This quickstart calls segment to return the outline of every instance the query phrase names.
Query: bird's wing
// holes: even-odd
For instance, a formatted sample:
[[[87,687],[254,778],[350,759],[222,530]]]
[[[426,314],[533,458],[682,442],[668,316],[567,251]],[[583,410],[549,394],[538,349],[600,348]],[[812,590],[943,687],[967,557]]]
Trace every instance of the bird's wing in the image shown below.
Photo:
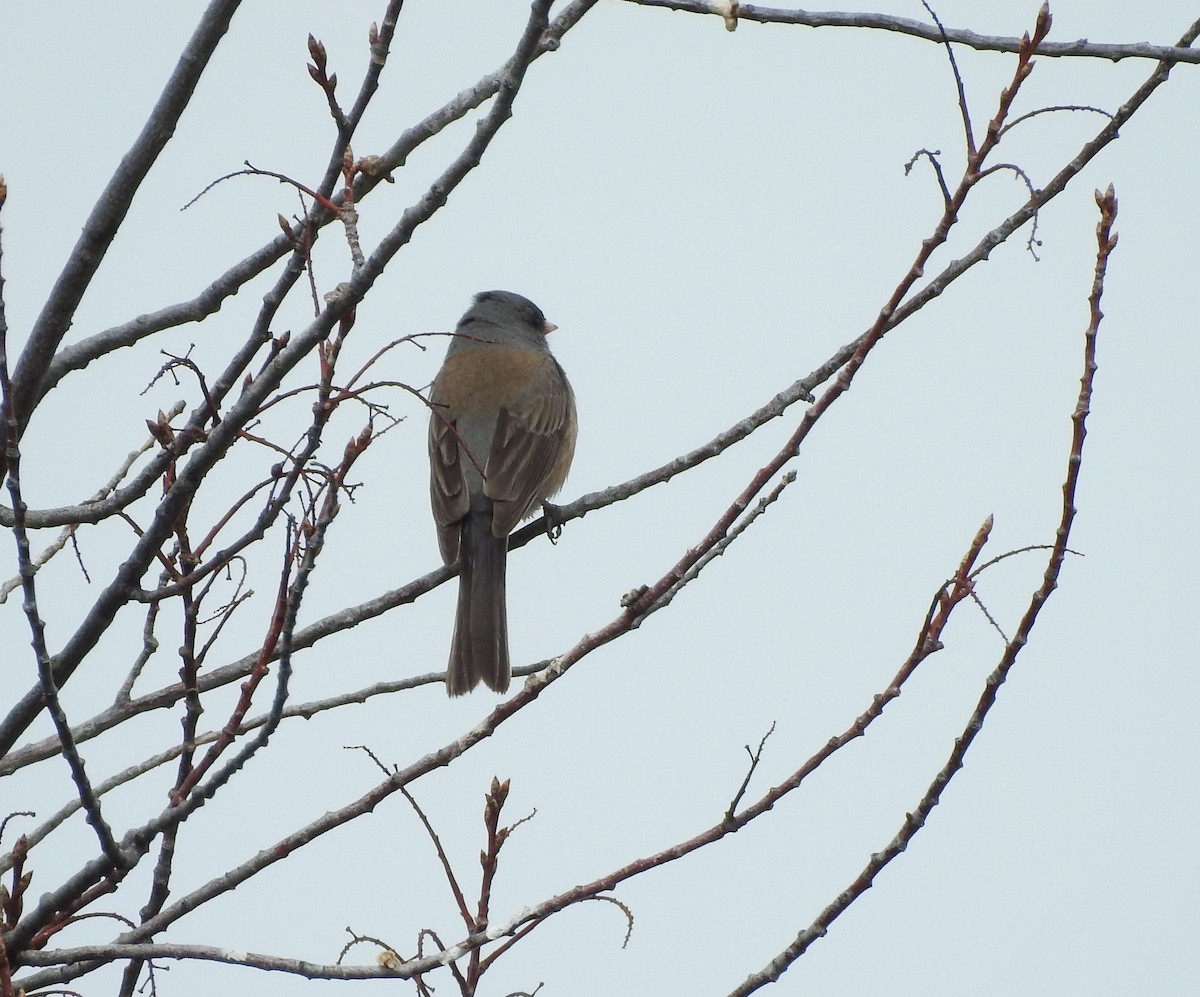
[[[546,356],[521,396],[500,411],[486,469],[484,493],[493,500],[493,533],[498,536],[506,535],[538,505],[561,488],[567,469],[559,459],[574,448],[575,420],[574,401],[570,387],[560,367],[553,358]]]
[[[459,555],[459,522],[468,514],[470,502],[463,462],[467,458],[461,452],[454,428],[436,401],[432,408],[428,437],[428,445],[431,471],[430,484],[432,511],[437,528],[439,547],[444,563],[449,564],[457,560]]]

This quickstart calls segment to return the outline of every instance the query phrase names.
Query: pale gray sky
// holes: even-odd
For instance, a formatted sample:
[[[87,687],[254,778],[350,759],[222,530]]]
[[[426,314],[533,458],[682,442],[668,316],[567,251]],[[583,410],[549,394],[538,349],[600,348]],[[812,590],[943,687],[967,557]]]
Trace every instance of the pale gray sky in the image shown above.
[[[1095,251],[1093,189],[1114,183],[1120,203],[1072,547],[1060,584],[960,773],[912,846],[769,993],[863,995],[1192,993],[1197,929],[1197,673],[1194,634],[1197,540],[1196,135],[1200,68],[1185,65],[1040,219],[1037,263],[1020,234],[882,344],[804,448],[796,485],[667,611],[583,661],[487,743],[412,786],[466,880],[476,879],[483,794],[493,774],[512,779],[508,819],[538,811],[512,838],[492,900],[496,921],[718,821],[746,770],[744,747],[778,724],[749,795],[780,781],[870,704],[908,653],[931,597],[992,513],[991,555],[1055,537]],[[712,19],[608,1],[531,68],[511,121],[444,210],[403,250],[358,313],[349,370],[400,334],[450,329],[475,291],[500,286],[531,296],[560,328],[551,341],[576,390],[582,431],[563,501],[624,481],[712,438],[865,330],[937,221],[941,199],[928,166],[902,169],[917,149],[940,149],[952,183],[962,166],[961,124],[945,54],[930,43],[888,33],[745,23],[732,35]],[[981,614],[964,605],[936,654],[872,729],[754,827],[618,889],[637,919],[627,949],[619,910],[590,903],[554,918],[498,963],[487,992],[577,996],[725,994],[789,943],[892,837],[950,751],[1003,647]],[[297,197],[265,177],[225,182],[184,213],[178,208],[244,160],[315,183],[334,135],[321,93],[305,73],[307,32],[323,40],[347,100],[356,91],[379,2],[245,4],[78,313],[72,340],[196,294],[229,264],[274,237]],[[0,10],[0,170],[9,182],[2,247],[11,354],[18,350],[95,198],[134,137],[195,22],[200,4],[47,2]],[[454,941],[464,935],[421,826],[396,797],[184,921],[166,937],[332,963],[352,927],[411,950],[422,926]],[[795,428],[799,406],[713,463],[568,526],[558,544],[530,543],[509,561],[509,617],[517,663],[557,654],[616,617],[623,593],[658,578],[698,539]],[[435,686],[284,725],[272,747],[182,829],[175,897],[365,791],[379,776],[352,743],[402,765],[458,736],[495,705],[488,692],[451,702]],[[202,326],[183,327],[70,376],[26,436],[23,480],[31,507],[69,503],[95,491],[145,433],[144,420],[196,389],[164,380],[142,396],[166,349],[214,366],[244,334],[269,283],[259,278]],[[439,562],[428,510],[423,408],[398,392],[387,401],[409,419],[376,443],[356,469],[365,484],[341,512],[303,612],[304,623],[407,582]],[[526,3],[410,2],[355,153],[368,155],[507,58],[525,22]],[[455,598],[449,586],[297,656],[295,702],[443,667]],[[1052,39],[1172,43],[1200,12],[1180,0],[1147,5],[1059,0]],[[66,555],[43,575],[43,613],[56,651],[117,565],[128,528],[114,523],[79,533],[91,587]],[[1040,59],[1017,105],[1082,104],[1115,110],[1152,70],[1148,63]],[[1042,184],[1103,124],[1097,114],[1062,112],[1022,124],[1000,154]],[[422,149],[361,211],[367,251],[470,136],[476,112]],[[345,985],[187,962],[159,978],[159,993],[333,993]],[[73,720],[103,708],[140,643],[141,618],[128,612],[63,698]],[[178,717],[165,712],[83,750],[98,778],[174,743]],[[1024,200],[1021,182],[999,174],[973,195],[956,236],[932,261],[943,267]],[[1040,581],[1045,554],[1034,551],[989,572],[979,592],[1008,634]],[[0,782],[0,810],[50,813],[71,795],[67,766],[56,760]],[[1036,3],[942,1],[945,24],[1010,36],[1032,28]],[[213,667],[253,649],[269,615],[280,543],[263,552],[255,599],[234,621]],[[957,49],[977,129],[990,117],[1015,57]],[[32,854],[35,896],[95,850],[82,821],[49,838]],[[0,608],[4,688],[23,692],[36,677],[17,597]],[[171,771],[112,799],[107,814],[122,831],[161,804]],[[427,351],[393,351],[378,376],[426,385],[444,349],[436,339]],[[325,291],[349,273],[345,243],[329,228],[318,245],[315,276]],[[229,493],[204,496],[196,515],[210,519],[262,469],[259,453],[228,464]],[[175,681],[177,632],[169,630],[143,690]],[[92,920],[54,938],[59,945],[106,941],[120,929]],[[274,327],[306,324],[312,308],[300,293]],[[209,702],[204,720],[222,723],[237,688]],[[88,995],[111,991],[116,970],[79,982]],[[920,4],[892,2],[875,10],[924,20]],[[361,428],[356,412],[335,423],[337,440]],[[135,918],[144,885],[116,907]]]

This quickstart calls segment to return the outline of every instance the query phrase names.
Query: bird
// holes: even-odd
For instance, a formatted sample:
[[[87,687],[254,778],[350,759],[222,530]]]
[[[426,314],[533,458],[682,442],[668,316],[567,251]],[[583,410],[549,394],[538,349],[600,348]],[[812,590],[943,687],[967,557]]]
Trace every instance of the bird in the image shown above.
[[[547,336],[557,328],[531,300],[510,291],[481,291],[459,321],[430,392],[429,452],[431,504],[443,563],[460,565],[457,608],[446,677],[447,692],[452,698],[472,691],[480,682],[499,694],[507,691],[511,677],[507,624],[505,572],[508,536],[514,528],[563,487],[574,456],[578,427],[575,397],[565,374],[548,347]]]

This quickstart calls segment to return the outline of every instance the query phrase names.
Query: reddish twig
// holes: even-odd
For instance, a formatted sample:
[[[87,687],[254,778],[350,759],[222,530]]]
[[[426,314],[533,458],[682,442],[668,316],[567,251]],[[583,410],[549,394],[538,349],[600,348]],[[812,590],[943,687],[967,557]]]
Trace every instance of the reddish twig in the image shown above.
[[[213,180],[191,199],[182,206],[181,210],[188,210],[218,185],[235,178],[243,176],[262,176],[275,179],[282,184],[290,186],[310,197],[328,211],[336,215],[340,207],[326,196],[284,173],[256,167],[246,159],[243,169],[231,172]]]
[[[216,742],[208,749],[201,761],[181,778],[171,796],[172,807],[179,805],[236,737],[238,729],[250,707],[255,691],[269,672],[269,665],[283,630],[288,601],[288,588],[295,559],[294,544],[289,540],[280,573],[276,599],[269,627],[258,656],[258,662],[242,686],[240,697]]]
[[[476,933],[442,954],[456,959],[472,949],[508,934],[518,941],[557,912],[610,891],[620,883],[678,859],[737,831],[771,811],[781,799],[798,789],[806,779],[838,751],[865,734],[923,661],[942,648],[941,636],[955,607],[968,598],[973,590],[970,576],[991,530],[990,516],[974,537],[954,576],[942,587],[932,601],[913,648],[889,684],[842,733],[831,738],[785,780],[769,790],[753,803],[736,813],[727,812],[719,822],[691,838],[629,864],[590,883],[569,890],[522,912],[508,925],[493,925]],[[489,719],[470,733],[485,736],[498,716],[509,715],[540,691],[560,665],[532,679],[517,695],[497,708]],[[604,631],[590,635],[569,651],[565,657],[582,656],[623,632],[620,619]],[[427,970],[424,960],[416,960],[397,971],[406,976]]]
[[[350,126],[344,113],[336,99],[335,92],[337,84],[337,74],[327,74],[327,53],[324,45],[310,33],[307,40],[309,54],[313,61],[307,67],[309,74],[322,90],[326,98],[330,113],[340,134],[347,132]]]
[[[1117,212],[1117,203],[1111,184],[1105,193],[1095,192],[1101,217],[1097,227],[1098,247],[1094,279],[1089,301],[1090,320],[1084,336],[1084,361],[1077,404],[1072,415],[1073,432],[1063,487],[1063,505],[1054,543],[1041,585],[1034,593],[1013,639],[1008,643],[997,667],[988,675],[981,698],[955,744],[950,756],[912,812],[907,815],[899,831],[882,851],[875,853],[855,881],[763,969],[731,991],[729,997],[743,997],[776,980],[808,949],[812,942],[825,935],[830,924],[873,884],[875,876],[901,853],[922,826],[956,772],[961,769],[966,754],[996,701],[997,690],[1005,681],[1027,641],[1043,605],[1056,588],[1063,561],[1069,549],[1067,543],[1076,511],[1074,501],[1096,368],[1095,353],[1097,332],[1102,316],[1100,305],[1108,260],[1118,241],[1111,228]]]
[[[1011,83],[1001,93],[997,110],[974,154],[969,157],[962,177],[932,235],[923,242],[915,260],[879,313],[873,326],[858,342],[857,347],[835,380],[805,413],[796,431],[770,462],[760,470],[700,543],[692,547],[674,568],[654,585],[646,588],[627,604],[627,628],[632,629],[663,595],[684,576],[693,564],[724,537],[735,520],[782,467],[796,457],[803,443],[819,419],[849,387],[868,355],[893,325],[892,320],[898,307],[923,274],[927,263],[935,250],[946,242],[963,203],[978,180],[983,163],[999,141],[999,130],[1022,83],[1032,70],[1032,53],[1049,28],[1048,18],[1040,14],[1033,38],[1026,36]]]

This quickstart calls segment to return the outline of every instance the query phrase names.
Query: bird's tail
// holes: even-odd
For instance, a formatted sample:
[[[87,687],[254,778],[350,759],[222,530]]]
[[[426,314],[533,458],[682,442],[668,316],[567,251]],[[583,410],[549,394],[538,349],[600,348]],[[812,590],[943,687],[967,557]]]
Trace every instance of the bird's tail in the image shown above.
[[[447,690],[452,697],[469,693],[480,681],[499,694],[507,691],[510,681],[505,585],[507,537],[496,537],[491,533],[491,513],[472,510],[463,521],[459,552],[460,575],[457,611],[448,669]]]

